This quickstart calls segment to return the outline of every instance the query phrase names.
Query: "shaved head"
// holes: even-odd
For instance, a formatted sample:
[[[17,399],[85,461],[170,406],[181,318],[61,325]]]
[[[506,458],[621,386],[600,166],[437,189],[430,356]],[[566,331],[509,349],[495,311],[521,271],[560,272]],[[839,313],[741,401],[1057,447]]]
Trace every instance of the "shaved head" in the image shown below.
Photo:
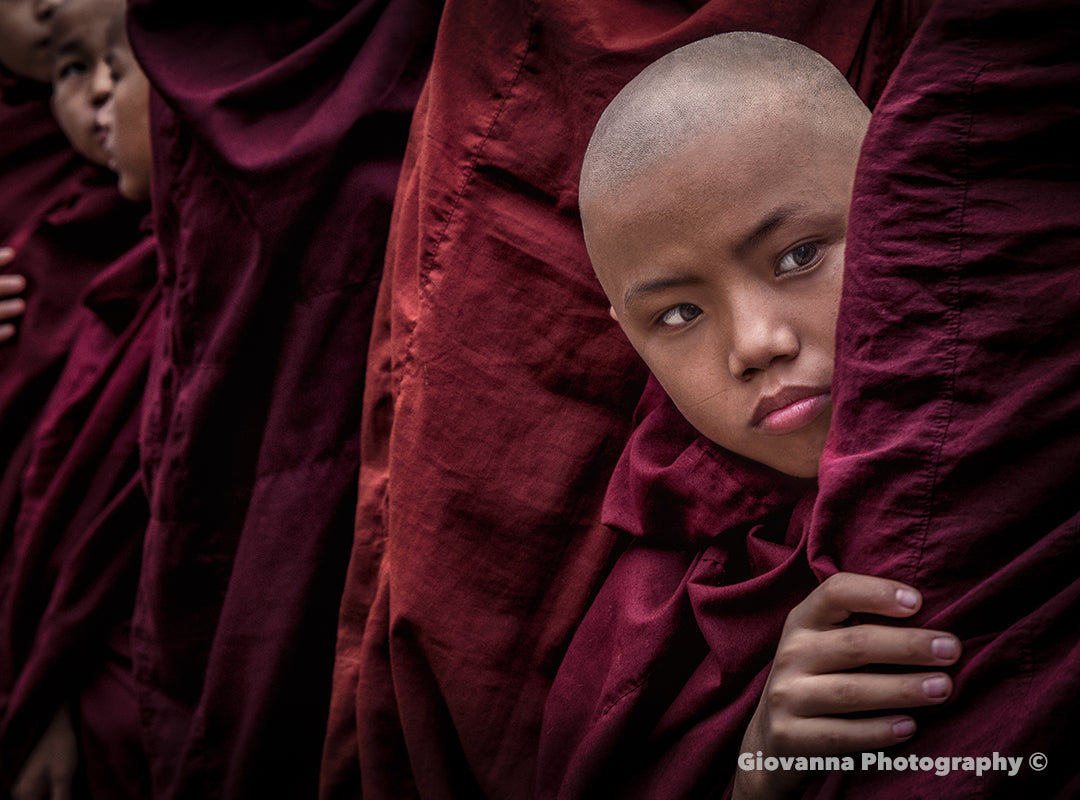
[[[748,122],[760,128],[763,135],[782,136],[788,126],[810,127],[826,137],[836,137],[838,144],[858,148],[871,115],[841,73],[826,58],[795,42],[762,33],[734,32],[715,36],[686,45],[654,62],[623,88],[603,113],[595,129],[584,159],[580,188],[583,211],[591,198],[607,195],[667,157],[715,131]]]

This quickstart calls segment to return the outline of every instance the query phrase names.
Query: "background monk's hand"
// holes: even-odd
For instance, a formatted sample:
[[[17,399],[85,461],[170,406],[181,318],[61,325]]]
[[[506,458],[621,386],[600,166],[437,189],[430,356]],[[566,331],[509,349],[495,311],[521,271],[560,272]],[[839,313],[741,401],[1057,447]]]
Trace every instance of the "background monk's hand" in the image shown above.
[[[21,275],[0,275],[0,344],[13,338],[16,332],[15,320],[22,315],[25,310],[25,300],[13,296],[19,294],[26,289],[26,280]],[[15,258],[15,253],[10,247],[0,247],[0,269],[6,268]]]
[[[921,595],[911,587],[892,580],[840,572],[825,581],[788,615],[764,692],[742,743],[742,752],[775,756],[833,755],[887,747],[907,740],[916,732],[913,718],[893,712],[873,717],[864,713],[941,704],[952,692],[952,679],[942,671],[873,672],[872,665],[898,665],[904,667],[943,667],[956,663],[962,649],[958,638],[944,632],[879,624],[850,624],[849,618],[856,612],[904,619],[914,614],[921,605]],[[806,772],[737,771],[734,798],[782,797],[794,790],[809,776]],[[861,719],[845,716],[859,712]]]
[[[40,800],[45,797],[51,800],[71,800],[78,757],[76,737],[68,708],[64,705],[57,713],[28,759],[12,788],[12,800]]]

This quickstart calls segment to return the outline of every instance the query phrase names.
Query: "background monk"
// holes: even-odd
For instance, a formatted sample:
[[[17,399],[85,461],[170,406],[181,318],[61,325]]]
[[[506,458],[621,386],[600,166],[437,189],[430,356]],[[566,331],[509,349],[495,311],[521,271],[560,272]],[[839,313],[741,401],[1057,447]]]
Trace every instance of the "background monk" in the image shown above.
[[[19,508],[12,550],[6,557],[6,583],[0,609],[0,763],[4,784],[17,800],[51,797],[140,798],[148,796],[147,770],[141,750],[128,638],[142,539],[149,516],[140,478],[137,439],[147,368],[158,319],[155,240],[145,235],[138,245],[94,277],[74,318],[77,336],[65,366],[31,436],[30,459],[19,483]],[[54,102],[65,130],[85,148],[93,144],[119,170],[121,190],[128,199],[145,205],[149,197],[148,89],[123,42],[122,0],[66,0],[53,17],[54,71],[58,78]]]
[[[106,158],[93,129],[92,110],[101,98],[92,91],[67,93],[69,75],[59,82],[53,109],[72,139],[70,146],[53,119],[46,125],[36,114],[48,112],[48,86],[35,82],[42,71],[47,79],[52,69],[52,23],[54,3],[35,4],[14,0],[0,4],[5,14],[20,12],[10,27],[6,21],[0,39],[0,60],[21,63],[12,53],[20,43],[36,55],[40,29],[20,24],[29,20],[45,20],[44,68],[32,59],[33,73],[6,86],[0,112],[4,132],[0,145],[11,171],[0,172],[3,204],[17,196],[21,201],[8,207],[18,220],[4,244],[11,246],[3,261],[26,284],[25,312],[18,323],[19,339],[0,348],[0,577],[3,573],[3,556],[10,547],[11,527],[18,509],[18,487],[29,452],[30,432],[57,380],[75,336],[81,300],[88,284],[101,270],[144,238],[139,226],[145,210],[118,194],[114,174],[104,167]],[[62,154],[53,151],[52,131],[65,142]],[[22,101],[8,104],[10,87]],[[39,100],[31,102],[25,98],[31,86]],[[23,140],[36,125],[38,138]],[[52,182],[47,188],[40,183],[46,174]],[[38,18],[23,5],[40,10]]]
[[[1080,19],[1075,2],[940,0],[929,15],[871,121],[855,184],[848,242],[848,265],[838,327],[833,432],[824,454],[809,549],[817,573],[861,569],[916,584],[925,596],[916,624],[949,629],[965,642],[953,701],[927,712],[920,736],[890,755],[947,758],[950,773],[873,769],[833,775],[820,794],[873,797],[968,796],[1072,797],[1080,793],[1075,747],[1080,689],[1080,483],[1080,274],[1080,51]],[[1022,759],[1016,776],[997,768],[981,775],[956,757],[991,757],[994,753]]]
[[[433,67],[414,122],[375,320],[364,407],[359,507],[353,553],[341,610],[331,722],[323,765],[324,797],[482,796],[525,797],[532,793],[542,706],[571,634],[609,565],[617,539],[599,523],[600,503],[644,383],[645,372],[611,323],[583,247],[577,212],[577,179],[589,132],[607,101],[641,68],[678,45],[727,29],[756,29],[796,38],[827,56],[869,100],[880,91],[912,29],[903,4],[864,2],[837,4],[713,0],[688,7],[621,0],[551,0],[518,6],[494,0],[448,0],[442,20]]]
[[[0,244],[4,244],[28,215],[41,205],[83,162],[73,151],[49,109],[51,62],[49,21],[59,0],[3,0],[0,4],[0,129],[5,133],[0,139]]]
[[[843,574],[817,588],[801,540],[830,419],[834,335],[852,179],[869,112],[833,65],[799,44],[761,34],[738,33],[704,39],[666,55],[629,83],[602,115],[586,153],[581,182],[582,219],[589,255],[620,326],[671,399],[654,388],[640,404],[646,419],[635,431],[609,489],[605,520],[639,540],[619,559],[571,644],[548,701],[538,777],[541,797],[715,797],[738,775],[734,794],[761,799],[798,785],[798,776],[736,770],[738,752],[805,757],[887,747],[914,735],[912,717],[884,711],[942,703],[950,694],[947,674],[913,667],[946,667],[960,655],[956,639],[935,631],[857,624],[856,613],[909,617],[919,604],[917,591],[892,581]]]
[[[152,85],[151,118],[154,149],[154,219],[163,261],[163,333],[153,362],[142,437],[151,513],[133,631],[134,659],[155,798],[313,797],[317,791],[319,755],[326,724],[336,616],[355,514],[359,428],[365,357],[394,193],[410,119],[433,47],[439,3],[409,0],[370,3],[324,0],[285,4],[138,0],[130,4],[130,42]]]

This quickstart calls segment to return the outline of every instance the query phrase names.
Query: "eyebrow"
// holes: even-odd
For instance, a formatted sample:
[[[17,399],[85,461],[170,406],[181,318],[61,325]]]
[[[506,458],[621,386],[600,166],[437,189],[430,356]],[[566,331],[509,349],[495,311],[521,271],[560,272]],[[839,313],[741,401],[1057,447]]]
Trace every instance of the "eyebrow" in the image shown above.
[[[741,257],[756,246],[760,241],[775,229],[783,224],[796,214],[797,208],[792,205],[785,205],[776,209],[761,221],[734,249],[735,254]]]
[[[646,295],[672,288],[678,288],[704,284],[704,279],[700,277],[691,275],[683,275],[655,279],[641,282],[631,285],[627,290],[624,296],[624,306],[630,306],[633,300],[642,295]]]

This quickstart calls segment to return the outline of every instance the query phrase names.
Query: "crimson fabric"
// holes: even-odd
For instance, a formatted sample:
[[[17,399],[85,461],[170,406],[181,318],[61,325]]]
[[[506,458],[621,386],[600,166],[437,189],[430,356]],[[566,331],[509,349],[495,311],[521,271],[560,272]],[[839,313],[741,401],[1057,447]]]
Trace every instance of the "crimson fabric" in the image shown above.
[[[859,168],[847,243],[848,265],[838,331],[833,427],[820,472],[821,491],[807,548],[820,575],[844,568],[906,580],[924,592],[924,605],[914,623],[955,632],[966,649],[956,669],[954,698],[940,708],[915,713],[921,729],[895,756],[1047,755],[1048,767],[1040,773],[1024,763],[1019,775],[880,771],[835,774],[819,794],[882,798],[1001,796],[1077,796],[1080,780],[1075,753],[1080,682],[1080,330],[1080,154],[1080,14],[1075,3],[1050,0],[939,0],[874,114]]]
[[[88,775],[100,768],[101,752],[131,749],[139,736],[134,695],[111,692],[105,713],[92,713],[101,703],[88,702],[83,713],[78,713],[84,691],[97,686],[88,697],[97,697],[117,663],[131,672],[127,630],[134,602],[142,540],[149,515],[139,475],[138,434],[149,359],[156,337],[160,310],[155,239],[146,235],[138,245],[93,280],[77,319],[78,337],[32,439],[31,457],[20,484],[21,504],[0,615],[0,692],[6,701],[0,708],[0,761],[6,781],[11,781],[62,703],[70,704],[82,735],[102,744]],[[127,784],[112,780],[90,784],[94,798],[139,798],[147,795],[145,762],[131,753],[122,772]]]
[[[129,37],[152,85],[155,226],[163,258],[163,336],[151,372],[142,438],[151,512],[132,634],[137,689],[156,798],[313,797],[317,791],[319,755],[326,725],[336,618],[355,514],[361,398],[371,317],[408,124],[429,60],[440,8],[425,0],[323,1],[284,4],[139,0],[129,5]]]
[[[354,546],[341,610],[332,709],[322,773],[324,798],[353,797],[525,797],[532,794],[542,705],[569,639],[610,562],[617,538],[600,524],[599,507],[645,379],[644,369],[607,315],[607,307],[586,257],[578,219],[576,187],[581,158],[594,123],[609,99],[642,67],[679,45],[721,31],[750,28],[795,37],[829,56],[868,96],[881,87],[902,46],[899,6],[867,2],[766,3],[731,0],[686,4],[585,0],[508,3],[501,0],[449,0],[443,16],[432,70],[414,120],[373,332],[364,409],[359,506]]]
[[[636,538],[617,562],[575,634],[547,701],[539,760],[538,798],[715,798],[732,780],[743,733],[757,705],[788,612],[817,585],[800,538],[817,489],[814,482],[790,478],[723,451],[691,427],[652,378],[637,409],[640,420],[614,472],[604,504],[603,522]]]
[[[18,512],[19,490],[36,422],[61,373],[78,330],[82,297],[92,279],[144,237],[139,227],[146,209],[119,196],[114,173],[82,161],[80,168],[53,187],[46,201],[8,240],[18,253],[15,261],[7,269],[27,277],[26,311],[18,323],[17,340],[0,348],[0,516],[0,576],[4,569],[4,554],[9,551],[14,521]]]
[[[18,228],[72,172],[78,169],[83,161],[71,148],[52,115],[49,102],[51,89],[49,85],[14,77],[0,66],[0,162],[0,245],[8,244],[9,238]]]

